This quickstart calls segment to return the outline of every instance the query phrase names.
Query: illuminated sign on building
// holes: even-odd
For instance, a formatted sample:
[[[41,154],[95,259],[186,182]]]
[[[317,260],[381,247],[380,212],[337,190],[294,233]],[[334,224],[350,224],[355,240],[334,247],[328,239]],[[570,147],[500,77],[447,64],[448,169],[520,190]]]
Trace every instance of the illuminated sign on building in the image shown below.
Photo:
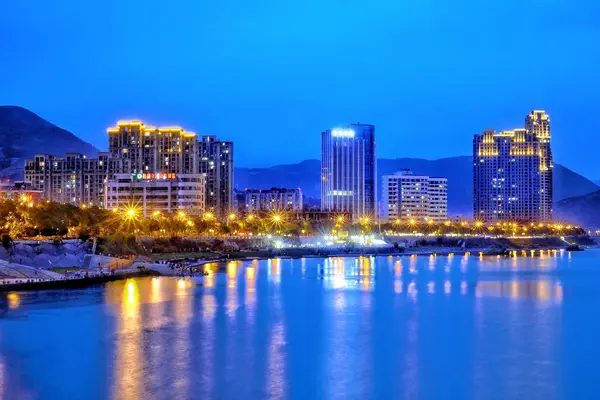
[[[355,134],[354,130],[350,129],[333,129],[331,132],[332,136],[335,137],[347,138],[351,138],[355,136]]]
[[[176,174],[174,173],[132,173],[131,175],[133,180],[139,181],[144,180],[159,180],[176,179]]]

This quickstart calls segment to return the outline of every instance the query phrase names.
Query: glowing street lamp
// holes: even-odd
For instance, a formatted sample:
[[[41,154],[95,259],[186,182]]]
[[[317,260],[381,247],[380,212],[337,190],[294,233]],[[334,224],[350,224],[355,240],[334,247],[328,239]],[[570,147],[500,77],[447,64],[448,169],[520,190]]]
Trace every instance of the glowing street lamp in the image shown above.
[[[207,220],[212,220],[214,218],[214,214],[213,214],[210,212],[206,212],[204,215],[204,219]]]
[[[128,208],[126,211],[126,218],[130,220],[136,218],[137,211],[133,208]]]
[[[278,223],[282,221],[282,219],[281,215],[277,214],[276,214],[272,216],[273,221],[276,223]]]
[[[184,218],[186,217],[186,213],[184,211],[180,211],[179,210],[178,215],[180,218]]]

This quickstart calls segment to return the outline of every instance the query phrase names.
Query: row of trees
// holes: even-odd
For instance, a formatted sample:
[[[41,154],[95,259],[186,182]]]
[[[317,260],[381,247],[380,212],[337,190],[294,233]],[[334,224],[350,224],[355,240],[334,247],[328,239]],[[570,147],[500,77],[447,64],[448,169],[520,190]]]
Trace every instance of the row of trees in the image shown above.
[[[303,236],[308,235],[347,235],[376,233],[393,235],[406,234],[446,235],[450,234],[465,235],[475,234],[480,235],[528,236],[533,235],[576,235],[585,233],[580,227],[564,224],[532,224],[502,223],[487,225],[477,221],[447,221],[440,223],[413,220],[405,221],[395,221],[384,224],[376,223],[372,218],[363,218],[357,223],[352,223],[344,216],[340,215],[326,221],[311,221],[295,219],[293,215],[280,212],[241,215],[231,214],[221,219],[210,213],[199,215],[189,215],[182,211],[170,214],[155,212],[148,216],[143,216],[141,210],[135,207],[107,210],[97,207],[77,207],[72,205],[45,201],[34,204],[9,200],[0,200],[0,234],[9,235],[13,238],[23,238],[43,236],[79,237],[121,235],[149,236],[156,237],[183,236],[232,236],[245,237],[265,235]]]

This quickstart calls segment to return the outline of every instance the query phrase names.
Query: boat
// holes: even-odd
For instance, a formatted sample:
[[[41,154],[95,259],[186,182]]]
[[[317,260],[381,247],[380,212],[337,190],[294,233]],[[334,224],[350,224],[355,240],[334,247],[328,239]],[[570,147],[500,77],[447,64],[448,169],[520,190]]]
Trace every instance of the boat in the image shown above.
[[[584,248],[576,244],[574,244],[566,247],[566,250],[569,251],[584,251]]]

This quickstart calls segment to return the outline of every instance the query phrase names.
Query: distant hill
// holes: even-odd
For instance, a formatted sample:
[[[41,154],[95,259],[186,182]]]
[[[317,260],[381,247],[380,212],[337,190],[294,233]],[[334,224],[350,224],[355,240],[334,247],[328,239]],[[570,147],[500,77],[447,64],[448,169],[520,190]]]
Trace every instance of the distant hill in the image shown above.
[[[600,228],[600,190],[584,195],[567,198],[559,201],[555,204],[555,214],[558,219],[576,223],[588,228]]]
[[[473,186],[472,167],[473,163],[471,155],[433,160],[417,159],[413,158],[383,159],[378,159],[378,184],[380,185],[382,176],[406,168],[410,169],[417,173],[448,178],[449,211],[451,215],[468,215],[472,213],[472,196]],[[305,196],[320,198],[320,160],[306,160],[296,164],[279,165],[267,168],[235,168],[235,182],[236,188],[301,187]],[[559,200],[569,197],[587,194],[600,189],[597,185],[580,175],[559,164],[555,164],[554,174],[555,200]]]
[[[95,157],[99,151],[95,147],[77,137],[70,132],[56,126],[40,117],[36,114],[24,108],[16,106],[0,106],[0,178],[22,179],[23,175],[24,160],[32,157],[36,153],[47,153],[59,155],[63,155],[68,152],[76,152]]]

